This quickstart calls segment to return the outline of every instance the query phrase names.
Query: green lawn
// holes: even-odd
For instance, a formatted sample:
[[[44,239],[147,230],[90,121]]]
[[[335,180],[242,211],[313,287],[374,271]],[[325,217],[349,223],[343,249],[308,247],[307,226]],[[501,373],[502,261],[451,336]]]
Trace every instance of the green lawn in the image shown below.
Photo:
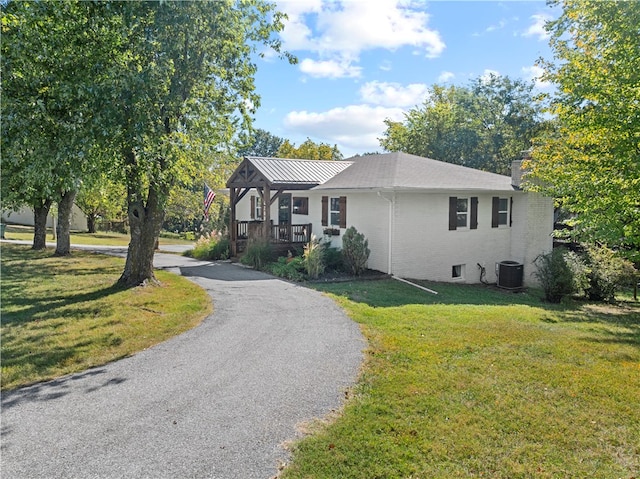
[[[162,285],[123,289],[115,285],[124,267],[124,259],[75,250],[70,257],[54,257],[51,251],[31,251],[28,246],[3,243],[1,247],[1,351],[2,389],[9,389],[79,371],[130,355],[194,327],[212,310],[210,299],[204,290],[186,279],[163,271],[155,272]]]
[[[93,245],[116,246],[128,246],[130,239],[130,235],[113,232],[99,232],[95,233],[77,232],[72,232],[70,238],[72,245]],[[7,225],[5,233],[5,239],[10,240],[33,241],[33,227],[29,227],[13,225]],[[160,237],[159,242],[160,246],[170,244],[192,244],[195,242],[178,239]],[[51,229],[47,230],[47,242],[51,242],[55,243],[55,239],[53,238]]]
[[[561,306],[546,305],[539,298],[542,294],[510,293],[482,286],[423,284],[440,292],[437,297],[393,280],[322,285],[316,287],[330,293],[361,327],[369,343],[360,379],[350,394],[343,412],[332,422],[306,425],[313,434],[293,445],[293,463],[283,472],[282,478],[544,478],[631,478],[640,477],[640,305],[631,300],[615,306],[570,302]]]

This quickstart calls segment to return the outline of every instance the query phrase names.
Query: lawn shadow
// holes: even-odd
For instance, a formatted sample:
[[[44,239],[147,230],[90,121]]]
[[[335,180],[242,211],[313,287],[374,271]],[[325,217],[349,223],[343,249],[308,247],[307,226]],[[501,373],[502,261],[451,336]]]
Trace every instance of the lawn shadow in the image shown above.
[[[582,300],[570,299],[559,304],[545,302],[542,290],[526,289],[519,291],[512,291],[498,288],[494,285],[441,283],[422,281],[414,281],[417,285],[427,288],[437,293],[437,295],[395,280],[381,280],[379,281],[355,281],[330,284],[314,284],[310,287],[377,308],[389,308],[410,305],[444,305],[519,306],[537,308],[545,310],[539,321],[550,323],[593,323],[596,334],[589,336],[592,341],[619,343],[640,346],[640,302],[625,301],[614,304],[586,302]]]
[[[83,303],[89,303],[84,308],[76,307],[69,310],[69,314],[75,317],[81,317],[103,315],[110,313],[110,311],[104,311],[104,305],[91,304],[112,295],[124,291],[128,288],[115,283],[107,287],[80,294],[62,294],[54,296],[31,297],[22,297],[16,294],[15,288],[3,295],[3,307],[7,309],[18,309],[15,313],[3,313],[1,320],[3,325],[17,324],[30,321],[37,315],[38,321],[64,317],[65,313],[59,310]]]

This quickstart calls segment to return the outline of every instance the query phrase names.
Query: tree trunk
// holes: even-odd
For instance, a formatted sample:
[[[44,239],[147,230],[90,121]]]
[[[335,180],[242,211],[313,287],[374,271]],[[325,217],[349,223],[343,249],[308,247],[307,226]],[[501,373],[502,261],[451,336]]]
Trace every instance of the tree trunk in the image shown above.
[[[39,250],[46,249],[46,227],[47,219],[52,202],[51,198],[44,200],[40,200],[33,205],[34,215],[34,236],[32,248],[34,250]]]
[[[131,239],[129,244],[125,268],[118,282],[130,287],[152,283],[157,284],[158,282],[154,275],[153,262],[154,250],[164,217],[164,212],[160,207],[158,190],[152,185],[149,189],[146,205],[141,201],[129,201],[128,212]]]
[[[87,215],[87,223],[88,233],[96,233],[96,221],[97,215],[93,213]]]
[[[62,196],[58,204],[58,223],[56,227],[57,239],[55,255],[58,256],[65,256],[70,254],[70,238],[71,216],[72,207],[77,193],[77,191],[67,191]]]

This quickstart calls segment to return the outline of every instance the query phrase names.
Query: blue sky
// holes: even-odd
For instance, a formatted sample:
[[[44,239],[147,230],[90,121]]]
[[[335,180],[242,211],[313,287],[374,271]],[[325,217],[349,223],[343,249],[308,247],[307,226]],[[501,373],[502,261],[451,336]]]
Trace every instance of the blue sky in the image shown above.
[[[261,97],[261,104],[256,113],[254,126],[291,141],[298,145],[308,137],[314,141],[338,145],[345,158],[355,154],[381,150],[377,140],[385,129],[384,118],[402,121],[404,112],[423,103],[427,88],[436,83],[466,85],[470,80],[492,73],[534,81],[540,73],[535,64],[539,57],[552,58],[543,24],[560,14],[541,1],[442,1],[430,2],[407,0],[346,0],[341,2],[321,0],[276,1],[278,9],[288,14],[289,19],[280,35],[284,49],[295,55],[300,62],[295,65],[271,56],[257,61],[256,88]],[[538,82],[537,88],[544,90],[550,86]]]

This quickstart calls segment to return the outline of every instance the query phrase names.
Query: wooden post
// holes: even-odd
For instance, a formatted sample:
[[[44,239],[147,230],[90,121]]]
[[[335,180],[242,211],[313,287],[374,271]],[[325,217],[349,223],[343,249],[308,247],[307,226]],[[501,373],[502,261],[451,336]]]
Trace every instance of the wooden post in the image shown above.
[[[263,216],[264,220],[263,227],[263,238],[269,243],[271,239],[271,219],[270,215],[271,205],[271,193],[270,188],[268,184],[265,184],[263,191]]]
[[[236,188],[231,186],[230,191],[230,204],[231,208],[230,213],[230,228],[229,232],[230,234],[231,256],[236,258],[237,254],[237,242],[236,219]]]

